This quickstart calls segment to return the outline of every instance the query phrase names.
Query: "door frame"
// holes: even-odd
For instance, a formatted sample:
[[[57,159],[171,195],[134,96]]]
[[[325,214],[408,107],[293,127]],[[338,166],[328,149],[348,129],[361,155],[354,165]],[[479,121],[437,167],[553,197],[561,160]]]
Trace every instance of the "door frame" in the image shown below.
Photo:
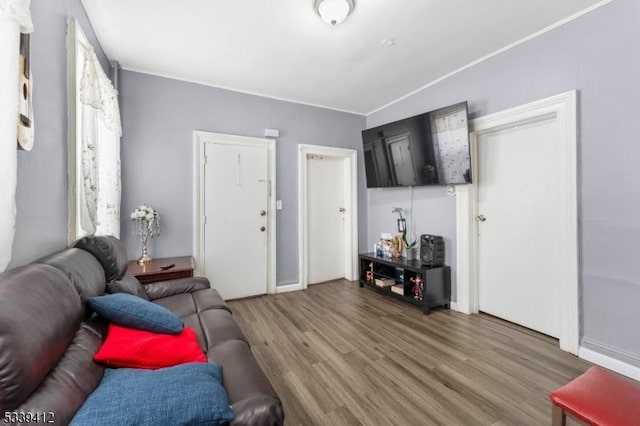
[[[205,150],[205,144],[209,143],[213,144],[254,147],[267,147],[267,180],[268,200],[267,213],[268,217],[267,232],[267,294],[275,294],[276,290],[276,169],[276,157],[275,140],[269,139],[200,131],[193,131],[193,186],[194,190],[193,201],[193,251],[196,264],[195,273],[202,275],[204,271],[202,261],[204,253],[204,199],[204,172],[206,163]]]
[[[560,140],[564,147],[560,152],[561,178],[564,182],[561,229],[566,232],[562,237],[566,243],[560,261],[561,269],[560,273],[562,286],[560,293],[560,349],[578,355],[580,322],[579,303],[579,248],[578,231],[579,221],[577,183],[579,178],[579,171],[577,163],[577,92],[574,90],[472,120],[470,139],[472,170],[478,170],[478,140],[480,135],[546,118],[556,118]],[[457,186],[456,194],[457,242],[457,303],[453,305],[456,310],[468,314],[479,313],[478,227],[475,218],[478,213],[478,182],[474,180],[474,184]]]
[[[344,190],[345,194],[347,211],[345,225],[345,279],[352,281],[357,280],[358,238],[358,203],[357,180],[357,151],[352,149],[338,148],[316,145],[298,144],[298,240],[299,274],[300,285],[303,290],[308,288],[308,251],[307,247],[308,237],[307,210],[308,155],[328,156],[342,159],[345,167],[344,171],[345,183]]]

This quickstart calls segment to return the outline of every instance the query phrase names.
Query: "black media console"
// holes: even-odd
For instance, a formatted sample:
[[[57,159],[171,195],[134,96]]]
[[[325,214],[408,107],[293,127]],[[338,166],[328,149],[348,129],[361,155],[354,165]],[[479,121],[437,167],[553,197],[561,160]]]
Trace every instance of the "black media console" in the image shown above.
[[[359,254],[359,281],[360,287],[367,286],[381,293],[420,307],[424,314],[428,314],[431,308],[438,307],[444,307],[449,308],[451,291],[450,266],[431,267],[422,265],[420,260],[409,260],[403,257],[395,258],[378,257],[373,253]],[[422,288],[416,288],[416,281],[422,280]]]

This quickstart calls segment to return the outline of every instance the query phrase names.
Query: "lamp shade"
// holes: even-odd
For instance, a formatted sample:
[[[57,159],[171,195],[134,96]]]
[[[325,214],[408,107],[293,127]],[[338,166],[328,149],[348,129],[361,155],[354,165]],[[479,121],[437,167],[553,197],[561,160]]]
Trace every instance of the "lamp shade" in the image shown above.
[[[316,0],[316,9],[318,13],[324,21],[332,25],[336,25],[344,21],[353,9],[354,5],[353,0]]]

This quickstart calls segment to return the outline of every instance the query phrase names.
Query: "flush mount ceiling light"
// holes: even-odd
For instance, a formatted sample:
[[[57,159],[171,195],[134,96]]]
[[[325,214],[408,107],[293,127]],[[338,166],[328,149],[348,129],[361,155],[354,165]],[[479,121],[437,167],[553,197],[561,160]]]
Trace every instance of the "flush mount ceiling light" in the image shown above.
[[[352,12],[355,6],[354,0],[315,0],[314,6],[316,11],[325,22],[334,26],[344,21],[348,15]]]

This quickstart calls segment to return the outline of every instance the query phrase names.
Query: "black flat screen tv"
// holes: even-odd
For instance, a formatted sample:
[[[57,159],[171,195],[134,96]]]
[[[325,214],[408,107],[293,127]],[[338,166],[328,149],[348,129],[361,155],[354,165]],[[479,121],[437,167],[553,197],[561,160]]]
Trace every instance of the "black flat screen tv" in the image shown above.
[[[466,101],[436,110],[362,131],[367,188],[407,186],[470,184],[472,179],[469,142],[468,110]]]

